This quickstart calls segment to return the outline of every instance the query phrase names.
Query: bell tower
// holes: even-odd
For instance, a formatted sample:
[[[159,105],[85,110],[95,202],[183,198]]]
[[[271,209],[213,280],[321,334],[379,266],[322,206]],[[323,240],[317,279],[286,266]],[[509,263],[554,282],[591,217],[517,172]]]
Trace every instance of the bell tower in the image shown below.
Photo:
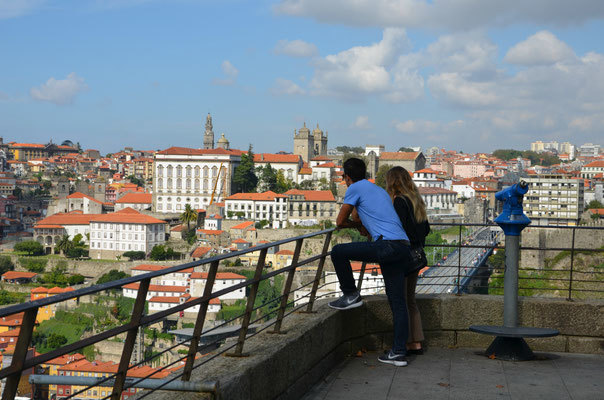
[[[206,118],[205,129],[205,131],[203,141],[203,148],[206,149],[213,149],[214,147],[214,135],[211,115],[209,112]]]

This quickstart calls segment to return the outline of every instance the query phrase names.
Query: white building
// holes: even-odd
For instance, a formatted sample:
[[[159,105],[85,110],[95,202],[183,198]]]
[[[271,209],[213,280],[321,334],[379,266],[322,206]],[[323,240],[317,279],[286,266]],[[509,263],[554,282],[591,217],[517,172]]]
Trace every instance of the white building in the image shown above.
[[[34,226],[34,240],[40,243],[44,246],[47,253],[52,253],[57,245],[64,235],[67,235],[71,241],[76,235],[81,234],[83,242],[87,243],[87,234],[90,229],[90,220],[97,214],[83,214],[79,211],[68,213],[57,213],[41,220]]]
[[[232,193],[232,179],[235,168],[239,165],[243,151],[231,149],[196,149],[180,147],[172,147],[155,154],[154,159],[153,198],[152,210],[156,212],[173,213],[179,213],[183,211],[187,203],[194,209],[207,208],[214,193],[214,202],[219,202]]]
[[[246,278],[245,276],[229,272],[217,273],[214,285],[211,292],[214,292],[228,288],[237,284],[245,282]],[[190,292],[192,296],[201,297],[203,294],[208,275],[208,272],[192,272],[190,279]],[[233,301],[239,300],[245,298],[245,288],[241,288],[239,289],[225,294],[218,297],[222,301],[228,300]]]
[[[131,276],[136,276],[151,272],[162,270],[171,267],[165,265],[145,264],[141,264],[131,268]],[[162,276],[158,276],[160,277],[155,277],[151,279],[150,284],[155,285],[160,285],[161,283]]]
[[[379,158],[381,152],[385,151],[385,146],[383,145],[366,145],[364,155],[367,156],[373,151],[378,158]]]
[[[155,296],[149,299],[148,302],[149,312],[153,313],[169,309],[177,305],[186,303],[198,299],[198,297],[192,297],[188,294],[185,294],[178,297],[172,296],[165,297],[161,296]],[[215,298],[210,299],[207,311],[209,313],[218,313],[222,307],[219,299]],[[195,306],[188,308],[183,311],[187,314],[190,313],[195,314],[199,313],[200,305],[195,305]]]
[[[142,251],[148,254],[154,246],[164,244],[166,239],[166,222],[141,213],[131,208],[127,208],[114,213],[93,216],[90,221],[90,249],[89,253],[91,258],[113,259],[127,251]]]
[[[413,176],[412,178],[417,187],[437,187],[444,188],[444,181],[437,177],[437,172],[431,169],[427,168],[412,172]]]
[[[598,175],[604,174],[604,160],[600,160],[598,161],[594,161],[586,165],[581,168],[581,177],[587,179],[592,179]]]
[[[153,297],[157,296],[166,297],[175,297],[177,298],[184,294],[189,293],[189,288],[181,286],[153,285],[150,283],[146,298],[148,300]],[[140,285],[138,282],[129,284],[122,286],[122,293],[124,297],[132,298],[136,298],[137,296]]]
[[[426,205],[426,209],[429,211],[438,211],[439,213],[446,212],[453,212],[454,210],[457,198],[457,194],[455,191],[434,187],[418,187],[419,191]]]
[[[119,198],[115,203],[115,212],[125,208],[131,208],[137,210],[144,210],[151,209],[152,203],[152,193],[130,192]]]
[[[225,208],[228,219],[237,219],[242,218],[257,221],[267,220],[272,222],[272,227],[275,229],[285,227],[287,223],[287,196],[282,194],[277,194],[271,191],[261,193],[237,193],[226,198],[225,203]]]
[[[363,278],[363,282],[361,292],[362,296],[372,295],[380,293],[384,293],[384,282],[379,265],[375,264],[367,264]],[[324,289],[331,292],[335,292],[334,297],[338,297],[342,295],[338,279],[335,271],[325,271],[325,284]],[[355,282],[358,282],[360,275],[362,264],[361,262],[352,261],[351,265]]]
[[[288,154],[281,154],[259,153],[254,155],[254,163],[256,167],[264,167],[269,163],[273,169],[282,172],[285,178],[294,182],[298,182],[298,172],[303,164],[302,158],[300,155]]]
[[[529,185],[528,191],[524,197],[523,207],[526,214],[536,225],[576,225],[580,220],[584,210],[584,183],[582,179],[571,179],[561,175],[553,175],[543,175],[524,179]]]

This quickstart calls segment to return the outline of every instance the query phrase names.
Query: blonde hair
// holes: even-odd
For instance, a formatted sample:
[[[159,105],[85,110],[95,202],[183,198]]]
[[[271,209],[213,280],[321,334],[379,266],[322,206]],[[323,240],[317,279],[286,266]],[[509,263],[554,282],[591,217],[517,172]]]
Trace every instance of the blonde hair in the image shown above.
[[[403,167],[398,166],[390,169],[386,174],[386,190],[394,202],[395,196],[404,196],[412,203],[415,219],[417,223],[420,223],[427,220],[426,207],[417,187],[413,181],[409,172]]]

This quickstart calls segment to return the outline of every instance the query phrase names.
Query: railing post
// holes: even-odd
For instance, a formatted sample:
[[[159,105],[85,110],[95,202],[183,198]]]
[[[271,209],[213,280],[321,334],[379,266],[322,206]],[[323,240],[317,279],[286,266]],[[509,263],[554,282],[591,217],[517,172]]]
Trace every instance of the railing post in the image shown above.
[[[32,336],[38,310],[38,306],[25,311],[17,342],[15,348],[11,364],[11,367],[17,369],[17,371],[7,377],[6,382],[3,389],[2,400],[11,400],[15,398],[22,372],[21,370],[27,357],[27,352]]]
[[[320,279],[322,275],[324,265],[327,255],[327,251],[329,247],[331,239],[332,233],[334,231],[329,231],[326,235],[321,255],[322,255],[318,265],[317,270],[311,291],[310,295],[309,302],[306,312],[314,312],[312,310],[316,296],[316,293],[318,289]]]
[[[572,234],[571,255],[570,271],[569,282],[568,296],[567,300],[572,302],[572,290],[573,276],[574,264],[575,242],[575,238],[576,228],[572,227]]]
[[[293,280],[296,270],[303,242],[303,239],[296,240],[296,245],[292,261],[292,269],[288,273],[286,281],[284,285],[280,308],[279,308],[277,317],[274,329],[271,333],[281,333],[281,328],[282,322],[288,302],[289,297]]]
[[[267,248],[261,249],[261,251],[253,280],[257,281],[253,283],[251,287],[246,306],[246,310],[244,316],[237,344],[234,353],[228,354],[237,357],[243,356],[242,352],[250,322],[252,310],[253,310],[258,288],[260,282],[259,280],[262,275],[267,252]]]
[[[150,283],[150,277],[141,281],[133,309],[130,323],[135,325],[128,330],[126,339],[123,347],[122,354],[118,368],[111,396],[111,400],[117,400],[121,399],[123,389],[136,339],[140,324],[140,321],[143,315],[148,291]]]
[[[209,305],[210,299],[209,299],[201,304],[200,305],[200,310],[198,313],[186,360],[182,378],[183,381],[188,381],[190,378],[195,358],[198,348],[203,329],[205,319]],[[219,261],[213,261],[210,266],[204,289],[203,297],[209,297],[212,292],[219,265]]]
[[[457,285],[457,295],[461,295],[460,290],[460,278],[461,272],[460,274],[461,268],[461,255],[462,249],[461,245],[462,239],[462,226],[460,223],[459,227],[458,242],[458,264]]]

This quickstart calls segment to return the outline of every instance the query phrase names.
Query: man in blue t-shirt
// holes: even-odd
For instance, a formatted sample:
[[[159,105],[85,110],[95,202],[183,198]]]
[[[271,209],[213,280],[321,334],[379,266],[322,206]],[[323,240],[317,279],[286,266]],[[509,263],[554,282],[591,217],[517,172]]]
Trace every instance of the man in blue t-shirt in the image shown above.
[[[357,158],[350,158],[344,164],[344,179],[348,187],[336,222],[338,228],[356,228],[362,233],[371,237],[372,242],[359,242],[336,245],[332,248],[331,257],[343,294],[339,299],[329,303],[330,308],[342,310],[358,307],[363,304],[353,276],[350,260],[379,263],[389,303],[393,314],[394,336],[393,348],[379,357],[379,361],[399,366],[406,366],[406,346],[408,335],[408,316],[404,290],[405,266],[411,259],[408,237],[393,206],[391,198],[385,190],[365,179],[366,171],[365,163]]]

